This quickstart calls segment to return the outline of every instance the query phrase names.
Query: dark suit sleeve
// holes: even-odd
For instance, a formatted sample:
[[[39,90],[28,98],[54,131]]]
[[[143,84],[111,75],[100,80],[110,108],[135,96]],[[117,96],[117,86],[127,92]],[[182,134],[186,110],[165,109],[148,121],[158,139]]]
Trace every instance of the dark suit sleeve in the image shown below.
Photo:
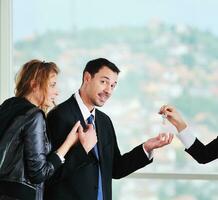
[[[50,139],[52,146],[53,151],[56,151],[62,144],[66,138],[73,126],[78,120],[73,117],[71,112],[68,111],[70,110],[62,110],[54,109],[48,114],[47,119],[47,123],[49,131]],[[89,162],[89,158],[81,144],[78,141],[78,143],[74,145],[66,155],[65,158],[65,162],[61,168],[62,169],[58,170],[54,177],[57,180],[69,176],[69,171],[73,172],[78,168],[85,165]]]
[[[218,158],[218,137],[206,145],[202,144],[197,138],[194,143],[190,148],[185,150],[187,152],[198,162],[201,164],[204,164],[212,161]]]
[[[114,151],[113,162],[113,170],[112,177],[116,179],[118,179],[124,177],[141,168],[151,163],[154,160],[149,160],[145,153],[141,144],[129,152],[122,155],[121,154],[118,146],[116,137],[112,122],[110,119],[111,126],[113,130]]]

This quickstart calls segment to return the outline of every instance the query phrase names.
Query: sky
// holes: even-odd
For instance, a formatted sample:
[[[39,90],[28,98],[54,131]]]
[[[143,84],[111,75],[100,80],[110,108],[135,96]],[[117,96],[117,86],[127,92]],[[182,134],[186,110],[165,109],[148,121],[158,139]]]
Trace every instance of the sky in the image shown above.
[[[218,24],[217,22],[218,14],[217,10],[218,6],[218,0],[212,0],[150,0],[13,0],[13,33],[14,41],[17,41],[35,33],[43,33],[49,30],[72,30],[73,28],[82,29],[90,27],[95,28],[104,28],[122,26],[144,26],[153,19],[161,20],[164,23],[173,25],[178,24],[193,26],[198,28],[203,31],[209,31],[217,35],[218,35]]]

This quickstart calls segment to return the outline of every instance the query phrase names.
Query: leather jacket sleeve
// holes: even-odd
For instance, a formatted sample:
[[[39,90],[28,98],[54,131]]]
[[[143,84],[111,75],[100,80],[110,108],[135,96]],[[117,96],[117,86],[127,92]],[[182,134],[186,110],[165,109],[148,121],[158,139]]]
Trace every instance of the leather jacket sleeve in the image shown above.
[[[56,153],[52,153],[48,155],[50,145],[47,138],[45,120],[41,112],[38,112],[33,115],[29,117],[25,126],[24,127],[24,133],[23,137],[24,143],[24,161],[26,165],[26,175],[29,180],[33,183],[37,184],[43,182],[47,179],[52,176],[55,170],[61,165],[61,161],[57,154]]]

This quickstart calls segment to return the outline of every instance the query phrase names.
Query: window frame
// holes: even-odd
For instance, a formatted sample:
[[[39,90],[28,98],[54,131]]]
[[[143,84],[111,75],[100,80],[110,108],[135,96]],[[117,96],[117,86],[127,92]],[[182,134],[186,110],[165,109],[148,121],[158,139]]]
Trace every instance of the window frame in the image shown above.
[[[12,54],[12,4],[12,0],[0,0],[0,103],[2,103],[5,99],[9,97],[13,94],[12,89]]]

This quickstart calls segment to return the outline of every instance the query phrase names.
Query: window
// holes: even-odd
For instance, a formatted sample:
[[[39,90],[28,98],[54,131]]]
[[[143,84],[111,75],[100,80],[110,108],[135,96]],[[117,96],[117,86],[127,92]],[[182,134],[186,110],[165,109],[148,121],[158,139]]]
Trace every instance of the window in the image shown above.
[[[59,83],[61,93],[59,102],[69,97],[80,85],[83,68],[88,60],[99,57],[105,57],[117,64],[121,71],[117,87],[112,98],[102,109],[111,116],[114,123],[121,152],[125,152],[149,138],[155,136],[162,130],[168,130],[162,124],[162,119],[157,113],[161,105],[168,103],[176,105],[192,126],[195,134],[206,143],[215,137],[218,126],[216,122],[217,116],[217,103],[218,90],[217,86],[218,40],[218,31],[216,23],[217,14],[216,10],[218,2],[212,1],[194,1],[162,0],[157,3],[143,0],[135,2],[121,0],[117,1],[95,0],[91,2],[83,0],[67,0],[59,1],[55,0],[41,1],[13,0],[13,76],[20,66],[27,61],[33,58],[56,62],[62,70]],[[193,180],[189,183],[180,181],[160,180],[149,181],[138,179],[125,179],[121,181],[115,181],[114,188],[114,199],[122,200],[126,185],[129,190],[128,200],[138,199],[151,194],[154,199],[161,199],[161,194],[165,195],[166,199],[179,197],[185,193],[190,198],[198,198],[200,188],[204,186],[206,182],[197,182]],[[194,161],[183,151],[183,147],[176,138],[170,146],[155,151],[155,159],[153,163],[139,171],[143,173],[209,173],[216,173],[216,161],[206,165],[199,165]],[[208,189],[200,193],[202,198],[208,195]],[[139,185],[149,185],[148,189],[138,188]],[[212,191],[217,182],[211,182],[210,186]],[[176,190],[171,189],[172,184]],[[182,191],[192,191],[186,193]]]

